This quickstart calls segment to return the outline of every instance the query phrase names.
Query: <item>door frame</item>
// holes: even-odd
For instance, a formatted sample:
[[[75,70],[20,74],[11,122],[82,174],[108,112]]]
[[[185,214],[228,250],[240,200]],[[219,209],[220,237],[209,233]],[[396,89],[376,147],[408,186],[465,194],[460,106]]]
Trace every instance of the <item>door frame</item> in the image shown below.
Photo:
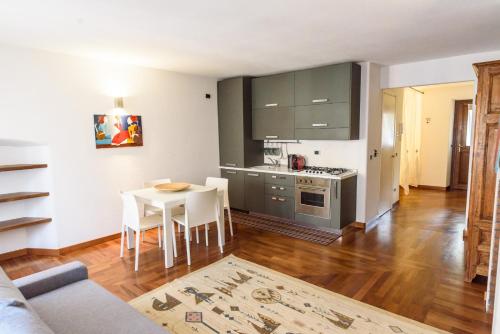
[[[451,170],[450,177],[450,190],[467,190],[468,185],[463,186],[461,185],[457,185],[455,180],[458,176],[459,160],[456,152],[457,140],[456,136],[458,132],[457,113],[459,112],[459,108],[464,104],[473,104],[473,99],[464,99],[462,100],[455,100],[454,107],[453,119],[452,146]],[[471,158],[470,153],[469,155],[469,161]],[[468,169],[470,164],[467,165]],[[469,148],[469,152],[472,150]]]
[[[380,216],[391,210],[394,206],[394,201],[393,197],[394,189],[394,172],[395,158],[397,153],[395,152],[396,148],[397,134],[397,97],[395,94],[389,93],[382,89],[381,108],[381,140],[384,135],[383,118],[384,96],[385,95],[389,96],[394,99],[394,108],[393,131],[393,151],[391,157],[391,167],[390,171],[391,175],[391,196],[389,208],[385,209],[381,209],[381,198],[383,186],[383,179],[382,175],[383,171],[383,161],[382,163],[383,156],[382,147],[382,143],[381,141],[380,154],[380,163],[381,167],[380,174],[379,201],[378,199],[378,216]]]

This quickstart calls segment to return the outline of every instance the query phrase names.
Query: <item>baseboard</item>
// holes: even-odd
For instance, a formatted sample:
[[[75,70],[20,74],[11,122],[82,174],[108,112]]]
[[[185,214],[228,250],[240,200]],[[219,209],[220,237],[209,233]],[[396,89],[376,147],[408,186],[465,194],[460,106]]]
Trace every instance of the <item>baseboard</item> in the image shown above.
[[[351,226],[355,228],[365,230],[366,226],[366,224],[361,222],[356,221],[352,223],[347,226]]]
[[[449,186],[445,187],[438,186],[426,185],[419,185],[418,187],[410,186],[410,188],[417,189],[429,190],[444,191],[449,191],[450,187]]]
[[[121,233],[117,233],[111,235],[87,241],[58,249],[31,248],[26,248],[0,254],[0,261],[3,261],[26,255],[53,256],[65,255],[66,254],[74,251],[92,246],[112,240],[120,238]]]

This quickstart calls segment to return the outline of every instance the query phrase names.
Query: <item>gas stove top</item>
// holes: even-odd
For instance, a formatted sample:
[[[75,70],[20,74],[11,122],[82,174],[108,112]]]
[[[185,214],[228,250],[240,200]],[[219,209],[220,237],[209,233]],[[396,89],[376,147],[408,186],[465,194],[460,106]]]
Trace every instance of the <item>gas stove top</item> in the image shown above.
[[[351,171],[349,169],[341,168],[320,167],[314,166],[307,166],[299,173],[303,174],[312,175],[340,175],[346,173]]]

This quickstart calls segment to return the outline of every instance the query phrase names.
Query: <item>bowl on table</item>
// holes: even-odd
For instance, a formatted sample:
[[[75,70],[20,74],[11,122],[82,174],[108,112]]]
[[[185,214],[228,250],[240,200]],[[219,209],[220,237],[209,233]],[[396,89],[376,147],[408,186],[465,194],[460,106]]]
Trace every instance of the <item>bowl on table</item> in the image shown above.
[[[175,192],[184,190],[188,189],[191,185],[192,184],[179,182],[180,183],[168,183],[158,184],[153,187],[158,191],[165,192]]]

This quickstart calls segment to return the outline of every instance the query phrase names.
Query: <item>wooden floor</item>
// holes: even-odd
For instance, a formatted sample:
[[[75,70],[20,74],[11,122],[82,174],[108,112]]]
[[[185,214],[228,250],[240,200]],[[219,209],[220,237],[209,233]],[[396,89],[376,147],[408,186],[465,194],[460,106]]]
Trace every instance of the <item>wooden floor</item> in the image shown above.
[[[485,281],[475,281],[471,284],[463,282],[464,262],[464,243],[461,238],[464,224],[465,192],[444,192],[425,190],[412,190],[410,195],[402,198],[399,207],[383,216],[374,228],[366,232],[359,230],[351,231],[327,247],[266,232],[262,232],[238,225],[235,237],[228,239],[224,255],[232,254],[364,302],[421,322],[455,333],[490,333],[491,317],[483,312]],[[181,249],[174,268],[167,270],[163,268],[162,252],[157,247],[155,231],[148,234],[141,250],[140,269],[136,274],[133,269],[134,251],[128,252],[123,260],[119,256],[119,239],[57,257],[25,256],[0,263],[11,278],[18,278],[68,261],[79,260],[88,265],[91,278],[124,300],[129,300],[189,272],[200,268],[221,258],[216,243],[215,229],[210,230],[210,247],[205,248],[203,236],[200,244],[192,246],[193,266],[186,267],[185,251]]]

